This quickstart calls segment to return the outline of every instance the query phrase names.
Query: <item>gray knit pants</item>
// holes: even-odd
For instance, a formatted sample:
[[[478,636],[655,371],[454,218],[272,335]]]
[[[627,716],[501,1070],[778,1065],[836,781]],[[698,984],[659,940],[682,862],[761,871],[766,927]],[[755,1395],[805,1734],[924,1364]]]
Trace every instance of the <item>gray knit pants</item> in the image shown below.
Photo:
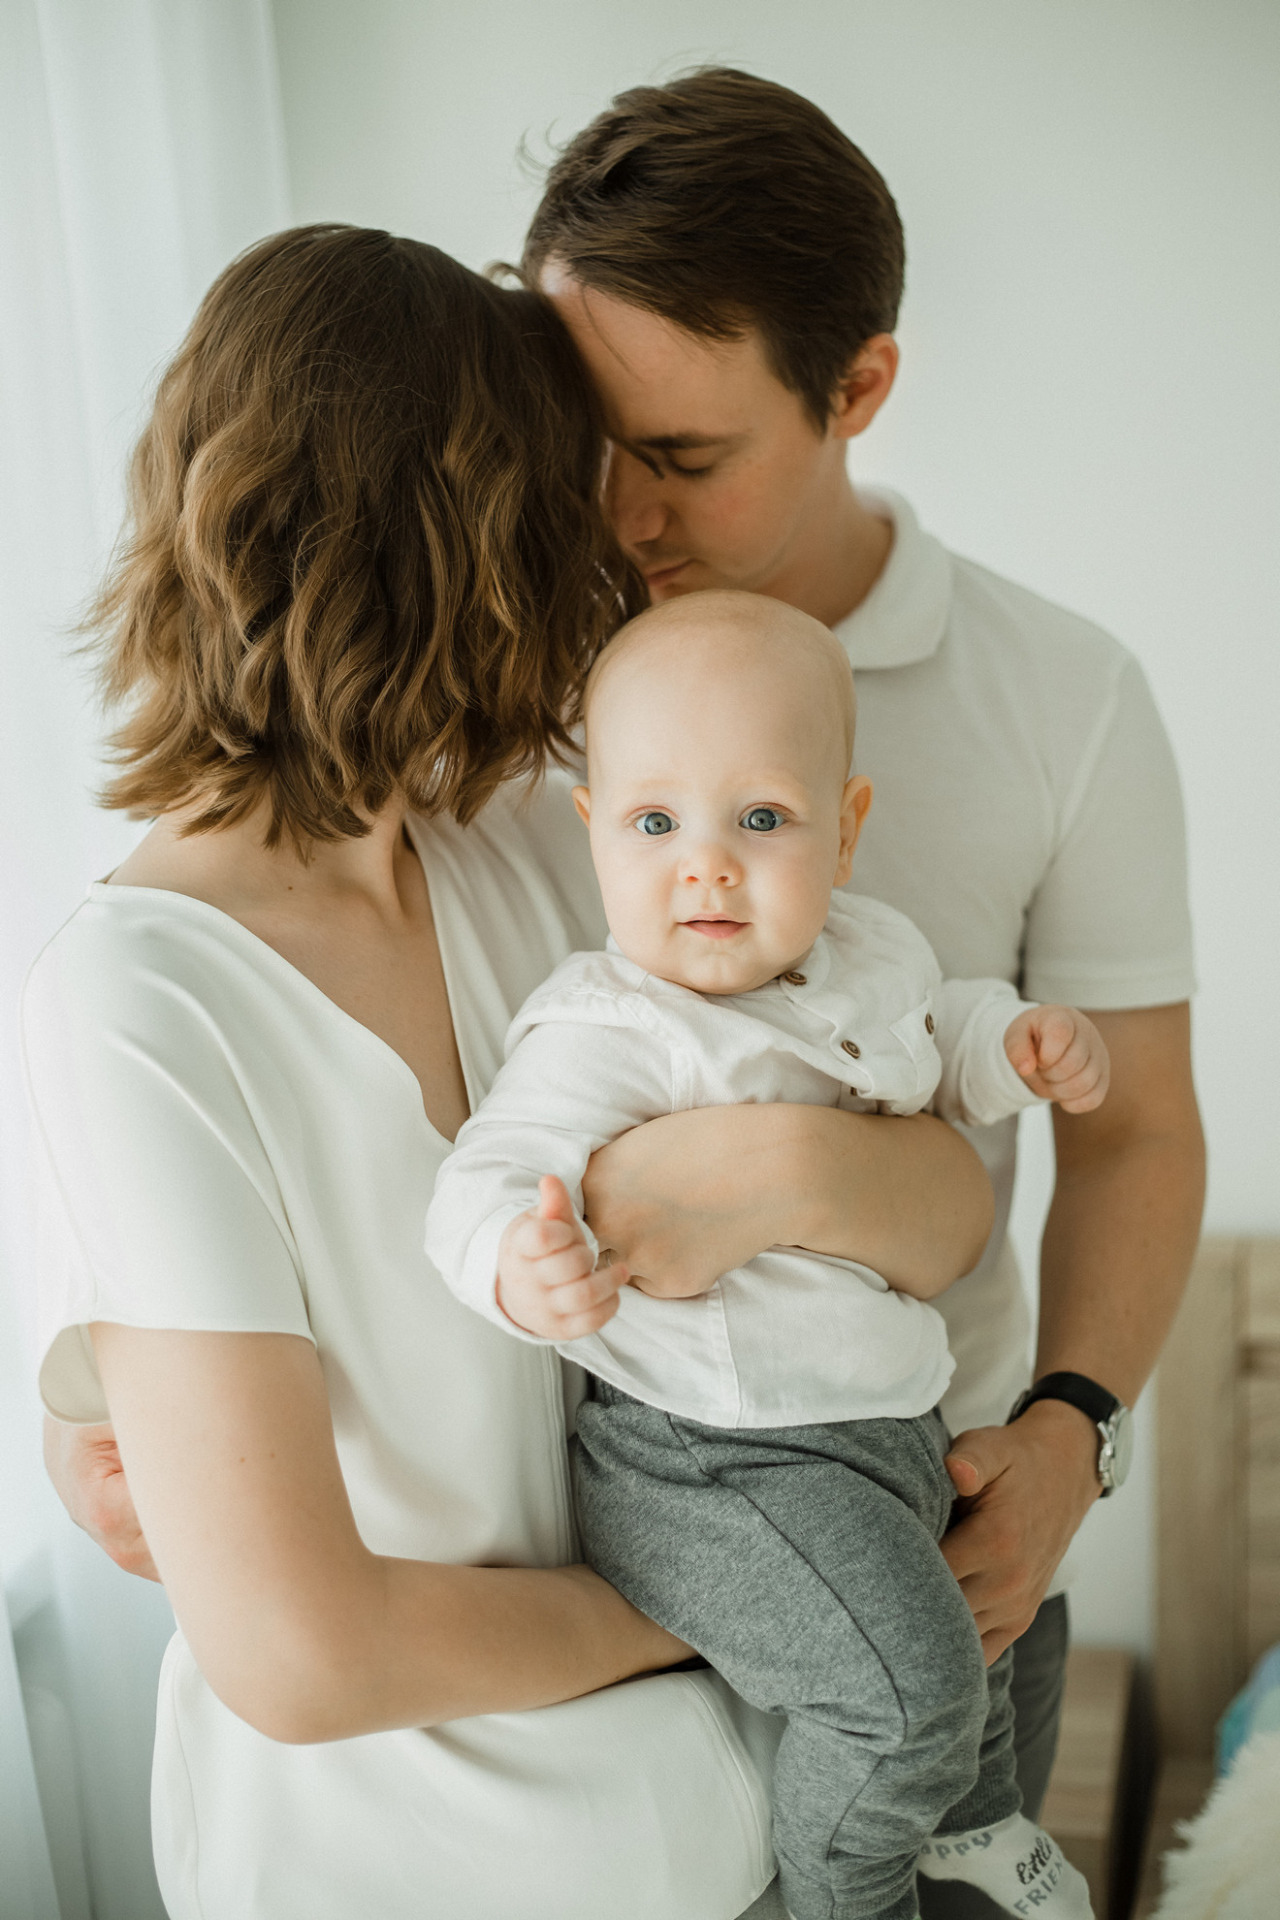
[[[774,1837],[785,1903],[796,1920],[916,1920],[915,1863],[921,1844],[936,1831],[957,1832],[1005,1818],[1020,1807],[1014,1772],[1008,1653],[987,1671],[972,1616],[936,1545],[948,1523],[954,1492],[943,1462],[947,1436],[939,1415],[777,1429],[725,1430],[668,1415],[596,1380],[592,1399],[579,1408],[574,1480],[587,1557],[635,1605],[695,1647],[749,1702],[787,1717],[774,1778]]]

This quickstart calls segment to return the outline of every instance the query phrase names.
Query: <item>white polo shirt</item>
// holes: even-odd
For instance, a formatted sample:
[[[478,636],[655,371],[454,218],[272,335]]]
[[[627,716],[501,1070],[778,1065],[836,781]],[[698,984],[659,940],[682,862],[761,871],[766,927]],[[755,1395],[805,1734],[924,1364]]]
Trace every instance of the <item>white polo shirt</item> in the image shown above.
[[[894,521],[895,539],[887,565],[865,602],[835,630],[853,664],[860,704],[854,763],[874,781],[875,801],[859,844],[850,887],[895,905],[923,930],[948,977],[1004,977],[1029,998],[1101,1010],[1148,1007],[1184,1001],[1194,989],[1181,795],[1171,750],[1141,670],[1130,654],[1094,625],[946,550],[921,528],[906,501],[888,493],[864,496],[869,507]],[[1006,1234],[1014,1171],[1016,1121],[970,1132],[996,1185],[997,1222],[983,1262],[939,1299],[957,1365],[943,1411],[952,1430],[1003,1422],[1030,1369],[1028,1314]]]

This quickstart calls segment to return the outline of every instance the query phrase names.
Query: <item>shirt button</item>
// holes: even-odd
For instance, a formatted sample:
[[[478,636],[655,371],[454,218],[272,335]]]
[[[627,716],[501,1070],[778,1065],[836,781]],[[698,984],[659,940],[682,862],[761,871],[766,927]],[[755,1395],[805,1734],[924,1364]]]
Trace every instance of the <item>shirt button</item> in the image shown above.
[[[926,1031],[931,1037],[935,1032],[935,1022],[931,1013],[926,1013],[925,1024]]]
[[[861,1055],[859,1046],[851,1040],[847,1039],[841,1042],[842,1050],[851,1057],[855,1059],[860,1059]]]
[[[807,977],[804,973],[794,970],[790,970],[783,973],[782,978],[785,982],[794,986],[804,986],[807,982]]]

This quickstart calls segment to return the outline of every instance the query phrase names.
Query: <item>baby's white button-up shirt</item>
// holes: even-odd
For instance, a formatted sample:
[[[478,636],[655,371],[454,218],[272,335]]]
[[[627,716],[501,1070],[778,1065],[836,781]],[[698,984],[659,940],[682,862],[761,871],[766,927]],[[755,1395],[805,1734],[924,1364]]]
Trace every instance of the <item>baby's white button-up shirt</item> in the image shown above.
[[[704,995],[646,973],[615,949],[569,956],[523,1006],[508,1033],[506,1062],[440,1171],[428,1219],[427,1253],[459,1298],[516,1337],[526,1339],[496,1303],[497,1249],[508,1222],[536,1204],[539,1177],[558,1174],[582,1211],[582,1177],[590,1154],[620,1133],[667,1112],[746,1102],[800,1102],[910,1115],[929,1105],[943,1117],[985,1126],[1035,1101],[1004,1054],[1003,1033],[1024,1004],[1006,981],[943,981],[930,946],[899,912],[864,896],[836,895],[824,930],[802,961],[777,979],[738,997]],[[659,1299],[625,1287],[616,1314],[599,1332],[562,1346],[564,1355],[650,1405],[715,1426],[764,1427],[921,1414],[939,1401],[953,1370],[941,1315],[856,1262],[775,1246],[691,1299]]]

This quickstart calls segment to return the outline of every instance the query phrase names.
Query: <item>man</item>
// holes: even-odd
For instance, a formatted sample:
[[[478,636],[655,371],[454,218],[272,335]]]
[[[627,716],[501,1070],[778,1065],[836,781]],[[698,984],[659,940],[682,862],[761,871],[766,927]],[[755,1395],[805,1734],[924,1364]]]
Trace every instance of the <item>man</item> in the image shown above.
[[[949,1463],[962,1511],[943,1548],[975,1616],[989,1660],[1014,1641],[1019,1775],[1028,1812],[1037,1815],[1053,1756],[1066,1646],[1065,1598],[1045,1593],[1089,1505],[1124,1476],[1128,1413],[1150,1372],[1179,1300],[1197,1234],[1203,1196],[1203,1145],[1190,1072],[1188,997],[1192,986],[1180,801],[1169,749],[1138,668],[1116,643],[1081,620],[951,555],[920,529],[906,504],[856,491],[845,454],[890,394],[899,359],[892,335],[902,287],[903,237],[891,194],[871,164],[816,107],[786,89],[736,71],[713,69],[620,95],[559,157],[529,232],[522,272],[557,304],[599,389],[612,442],[607,494],[617,531],[659,601],[706,587],[745,587],[793,604],[834,628],[855,666],[860,704],[858,763],[877,793],[852,885],[902,908],[927,932],[947,975],[1006,975],[1036,998],[1069,1000],[1089,1010],[1111,1049],[1114,1081],[1106,1103],[1090,1115],[1054,1114],[1058,1177],[1041,1253],[1039,1336],[1030,1377],[1021,1289],[1004,1242],[1015,1155],[1011,1122],[977,1140],[997,1188],[997,1227],[982,1265],[941,1299],[959,1367],[943,1409],[956,1438]],[[925,1915],[974,1916],[998,1911],[973,1889],[921,1882]],[[1011,1403],[1032,1378],[1037,1396],[1009,1425]]]

